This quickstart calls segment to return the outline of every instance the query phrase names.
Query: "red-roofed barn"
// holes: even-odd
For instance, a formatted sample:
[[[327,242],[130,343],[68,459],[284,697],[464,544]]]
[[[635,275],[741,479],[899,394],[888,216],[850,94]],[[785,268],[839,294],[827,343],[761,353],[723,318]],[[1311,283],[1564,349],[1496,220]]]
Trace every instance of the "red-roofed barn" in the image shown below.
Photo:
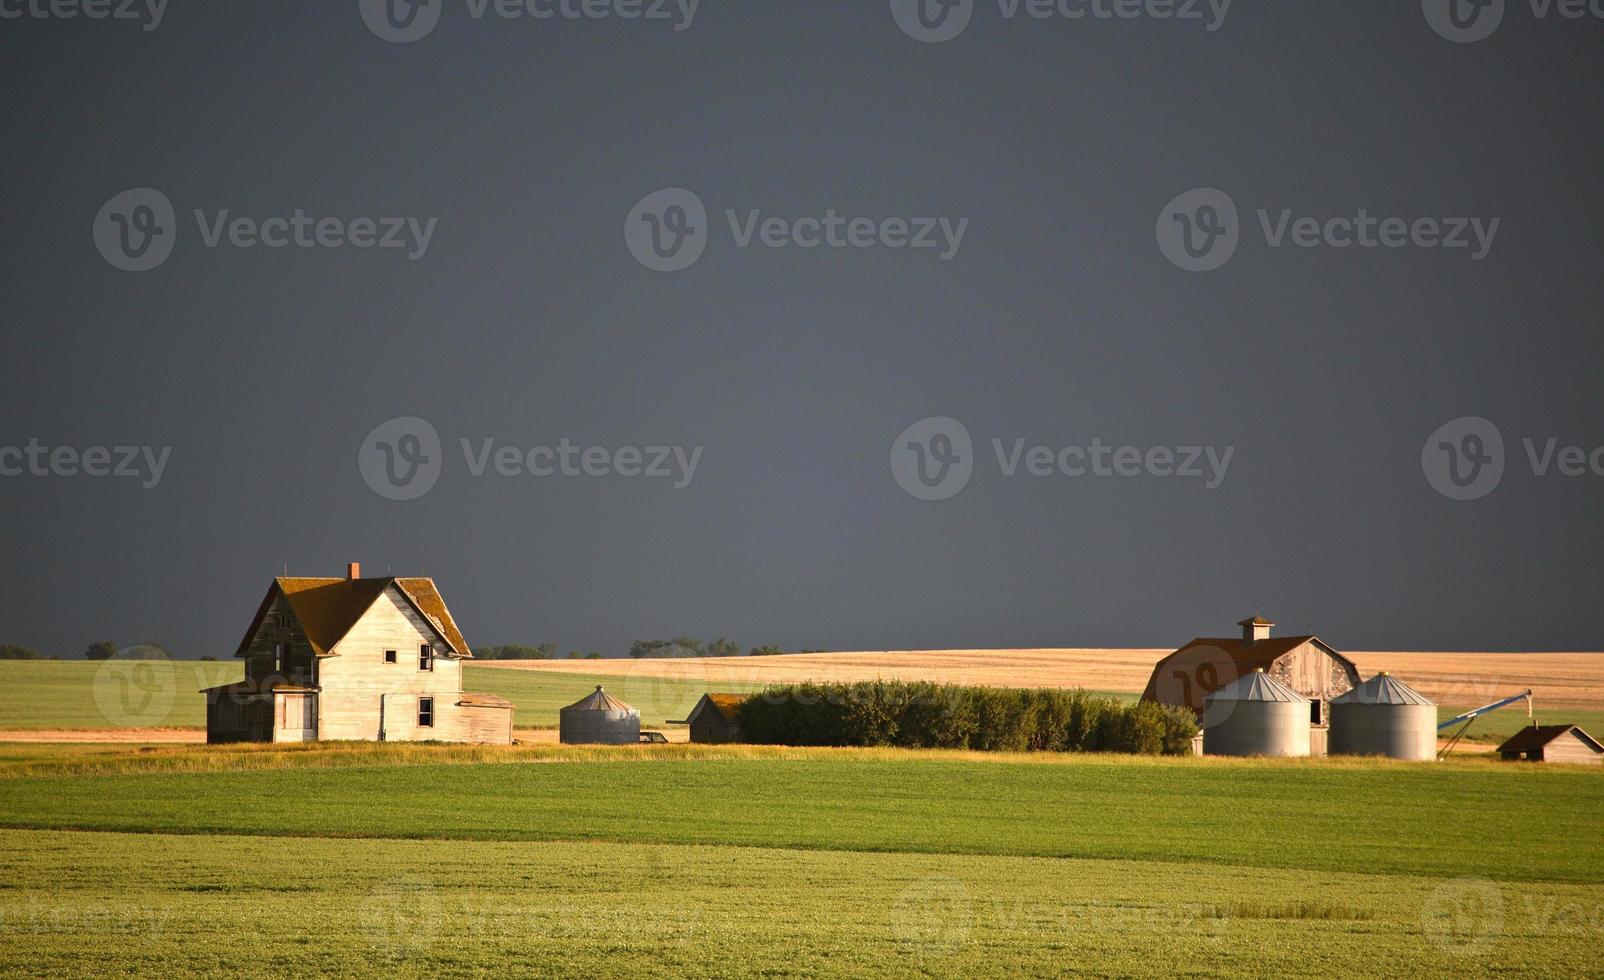
[[[1330,701],[1361,683],[1355,663],[1313,635],[1272,638],[1270,634],[1275,624],[1256,615],[1240,622],[1241,638],[1197,638],[1157,662],[1142,699],[1191,709],[1202,716],[1205,696],[1259,669],[1310,701],[1310,752],[1314,755],[1326,755]]]

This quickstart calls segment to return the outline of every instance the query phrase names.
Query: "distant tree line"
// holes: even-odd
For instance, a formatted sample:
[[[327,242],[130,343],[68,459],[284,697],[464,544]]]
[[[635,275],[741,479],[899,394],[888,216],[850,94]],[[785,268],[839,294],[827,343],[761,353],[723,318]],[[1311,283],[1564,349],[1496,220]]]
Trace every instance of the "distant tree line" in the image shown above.
[[[784,652],[780,647],[769,645],[753,647],[744,652],[739,644],[722,637],[704,642],[694,638],[681,636],[672,640],[637,640],[629,648],[628,655],[635,659],[656,658],[759,656],[777,655]]]
[[[1149,702],[1125,702],[1080,691],[1003,689],[895,681],[877,681],[848,684],[803,684],[774,686],[745,700],[738,710],[744,740],[751,743],[817,746],[874,746],[1012,751],[1107,752],[1177,755],[1188,754],[1199,724],[1191,711]]]
[[[53,659],[38,651],[24,646],[6,644],[8,645],[0,645],[0,660],[38,660]]]
[[[537,645],[515,644],[496,645],[474,648],[474,658],[481,660],[548,660],[559,659],[557,645],[552,643],[542,643]],[[566,654],[566,659],[603,659],[603,655],[597,652],[582,653],[578,651],[571,651]]]
[[[120,660],[170,660],[176,658],[164,648],[153,644],[140,644],[122,650],[112,641],[97,641],[89,644],[84,653],[84,660],[103,661],[115,657]],[[59,656],[45,654],[24,645],[0,645],[0,660],[61,660]],[[202,656],[202,660],[216,659]]]

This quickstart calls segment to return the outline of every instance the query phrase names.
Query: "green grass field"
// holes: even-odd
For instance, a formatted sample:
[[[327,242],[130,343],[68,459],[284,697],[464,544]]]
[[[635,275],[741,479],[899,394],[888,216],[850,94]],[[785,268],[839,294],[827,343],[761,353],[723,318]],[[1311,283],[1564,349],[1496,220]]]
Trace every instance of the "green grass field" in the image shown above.
[[[1168,975],[1599,975],[1604,934],[1604,843],[1593,830],[1604,805],[1604,774],[1589,769],[1509,766],[1482,759],[1438,765],[1089,757],[977,758],[965,753],[698,747],[643,748],[338,746],[285,749],[169,747],[154,750],[10,747],[0,757],[0,971],[6,975],[163,974],[753,976],[900,974],[970,976],[1064,973]]]
[[[104,663],[32,661],[0,661],[0,689],[8,693],[0,698],[0,729],[204,728],[206,707],[200,689],[241,680],[244,668],[236,662],[126,661]],[[519,728],[557,727],[559,709],[580,699],[600,684],[641,710],[643,725],[656,726],[685,717],[706,689],[705,683],[690,680],[606,676],[490,668],[469,664],[464,668],[464,688],[505,696],[517,705],[516,723]],[[757,685],[724,685],[737,692],[757,689]]]

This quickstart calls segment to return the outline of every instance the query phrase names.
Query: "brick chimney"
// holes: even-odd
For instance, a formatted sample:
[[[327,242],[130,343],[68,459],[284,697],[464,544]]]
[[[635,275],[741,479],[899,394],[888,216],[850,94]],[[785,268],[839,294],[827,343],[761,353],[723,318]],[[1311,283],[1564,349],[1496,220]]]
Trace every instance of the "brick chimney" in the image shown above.
[[[347,574],[346,576],[348,580],[356,580],[361,578],[361,567],[360,563],[354,562],[350,562],[347,566]]]
[[[1256,615],[1238,623],[1242,628],[1242,643],[1253,643],[1270,638],[1271,628],[1276,624],[1264,618]]]

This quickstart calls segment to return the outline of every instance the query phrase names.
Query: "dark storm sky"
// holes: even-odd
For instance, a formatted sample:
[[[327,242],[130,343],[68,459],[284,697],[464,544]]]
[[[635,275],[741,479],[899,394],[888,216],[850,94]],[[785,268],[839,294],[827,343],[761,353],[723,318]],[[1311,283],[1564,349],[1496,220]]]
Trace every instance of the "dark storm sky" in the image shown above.
[[[635,638],[689,635],[825,649],[1176,644],[1257,611],[1347,649],[1599,649],[1604,476],[1534,475],[1519,440],[1604,446],[1602,23],[1538,17],[1520,0],[1488,40],[1455,45],[1433,33],[1416,2],[1234,3],[1217,32],[1195,22],[1007,19],[983,0],[964,34],[942,45],[905,37],[882,0],[703,0],[688,31],[663,22],[475,19],[455,0],[422,41],[390,44],[366,29],[355,2],[172,3],[154,32],[120,21],[0,20],[0,319],[4,340],[0,446],[172,446],[161,482],[26,474],[0,478],[0,640],[75,656],[90,639],[160,642],[183,656],[231,654],[273,574],[339,574],[345,561],[436,578],[471,643],[541,642],[617,655]],[[968,218],[962,250],[949,262],[926,250],[737,248],[726,209],[774,214]],[[1486,259],[1446,249],[1270,248],[1257,228],[1257,209],[1308,215],[1477,216],[1502,222]],[[316,217],[414,215],[439,221],[424,258],[390,250],[205,247],[192,211],[267,218],[301,209]],[[1176,478],[1004,477],[991,438],[1035,444],[1235,447],[1221,487]],[[470,476],[458,440],[529,446],[703,446],[690,487],[646,479]],[[624,247],[624,220],[641,197],[667,186],[694,189],[712,216],[707,253],[684,272],[650,272]],[[1501,487],[1480,501],[1446,500],[1423,476],[1421,446],[1441,423],[1481,415],[1498,424],[1511,457]],[[960,419],[975,439],[975,476],[955,498],[930,503],[902,492],[887,462],[897,433],[929,415]],[[392,502],[368,489],[356,461],[365,434],[398,415],[427,418],[445,441],[445,471],[426,497]],[[1223,188],[1242,211],[1242,245],[1223,269],[1186,273],[1159,252],[1154,220],[1178,193]],[[125,273],[99,255],[90,228],[109,197],[138,186],[162,190],[177,208],[177,246],[158,269]]]

